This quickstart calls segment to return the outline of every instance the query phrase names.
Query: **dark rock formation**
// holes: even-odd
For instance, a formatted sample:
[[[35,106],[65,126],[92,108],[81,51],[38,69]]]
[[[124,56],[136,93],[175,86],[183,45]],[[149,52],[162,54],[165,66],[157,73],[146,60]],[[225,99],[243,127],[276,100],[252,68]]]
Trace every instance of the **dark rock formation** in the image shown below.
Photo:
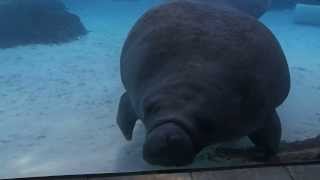
[[[273,0],[271,5],[271,9],[289,9],[294,8],[296,4],[299,1],[297,0]]]
[[[214,159],[213,155],[221,158],[235,161],[238,160],[243,163],[249,162],[251,163],[258,162],[267,164],[274,163],[278,164],[283,163],[294,163],[305,162],[320,161],[320,135],[316,136],[316,137],[294,142],[287,142],[283,141],[280,146],[280,151],[276,159],[269,159],[271,160],[261,162],[258,157],[262,155],[258,153],[257,149],[251,147],[247,148],[229,148],[219,147],[213,150],[206,152],[207,154],[204,156],[208,159]]]
[[[320,5],[320,0],[301,0],[298,2],[302,3],[314,5]]]
[[[301,3],[315,5],[320,5],[320,0],[272,0],[271,7],[271,9],[290,9],[294,8],[297,3]]]
[[[20,45],[33,44],[47,44],[67,42],[78,38],[78,37],[87,33],[86,29],[80,21],[79,17],[67,11],[63,3],[59,0],[0,0],[0,48],[7,48]]]

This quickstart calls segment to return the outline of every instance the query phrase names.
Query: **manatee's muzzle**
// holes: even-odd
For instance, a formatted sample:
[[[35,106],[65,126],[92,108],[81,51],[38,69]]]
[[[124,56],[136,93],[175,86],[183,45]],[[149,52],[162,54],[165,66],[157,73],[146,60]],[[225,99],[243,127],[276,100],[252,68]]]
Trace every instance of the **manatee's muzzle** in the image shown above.
[[[146,139],[145,143],[143,147],[143,156],[146,161],[152,164],[167,166],[179,166],[188,164],[192,162],[196,154],[196,151],[191,138],[189,134],[182,128],[178,125],[170,122],[171,123],[165,123],[159,126],[158,126],[148,133]]]

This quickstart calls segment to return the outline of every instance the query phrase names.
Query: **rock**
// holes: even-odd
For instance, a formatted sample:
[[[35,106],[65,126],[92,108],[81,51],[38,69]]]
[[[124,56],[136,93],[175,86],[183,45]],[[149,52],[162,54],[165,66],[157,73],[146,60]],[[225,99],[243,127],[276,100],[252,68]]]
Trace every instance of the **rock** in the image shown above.
[[[297,0],[273,0],[271,6],[272,9],[289,9],[294,8],[296,4],[299,1]]]
[[[299,141],[291,142],[285,142],[285,141],[281,143],[281,149],[279,153],[276,157],[278,162],[276,163],[290,163],[308,161],[318,161],[320,158],[320,134],[318,136]],[[259,155],[255,148],[224,148],[219,147],[211,150],[211,154],[217,154],[220,158],[227,159],[231,159],[233,160],[240,159],[244,162],[255,162],[258,160],[255,158]],[[273,162],[267,161],[261,163],[264,163],[268,164]]]
[[[320,0],[300,0],[299,3],[313,5],[320,5]]]
[[[320,0],[273,0],[271,6],[272,9],[291,9],[295,7],[298,3],[313,5],[320,5]]]
[[[79,37],[86,34],[87,30],[81,22],[79,17],[67,11],[65,5],[59,0],[6,0],[0,2],[0,48],[8,48],[21,45],[34,44],[53,44],[66,42],[77,39]]]
[[[320,26],[320,5],[312,4],[312,2],[309,2],[309,4],[303,4],[301,3],[297,4],[295,9],[294,16],[294,22],[298,24],[311,25],[316,26]]]

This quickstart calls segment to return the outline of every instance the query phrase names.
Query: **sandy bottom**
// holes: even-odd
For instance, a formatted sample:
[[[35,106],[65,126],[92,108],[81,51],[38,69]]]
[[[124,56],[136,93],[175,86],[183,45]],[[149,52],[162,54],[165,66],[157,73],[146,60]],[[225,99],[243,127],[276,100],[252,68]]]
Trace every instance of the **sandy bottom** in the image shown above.
[[[136,126],[133,142],[126,142],[115,123],[115,118],[119,97],[123,91],[119,74],[119,55],[128,30],[135,20],[146,8],[136,1],[136,11],[122,15],[120,9],[111,9],[106,7],[92,11],[78,7],[77,12],[91,32],[86,36],[74,42],[54,46],[34,45],[0,50],[0,152],[0,178],[53,175],[115,172],[144,170],[161,168],[146,164],[142,159],[141,152],[141,147],[144,137],[144,129],[140,123]],[[291,11],[285,12],[270,12],[261,19],[276,35],[279,39],[287,56],[292,76],[292,87],[290,95],[285,103],[278,109],[283,125],[283,139],[287,141],[301,140],[319,135],[320,129],[320,101],[320,27],[304,26],[293,24]],[[209,160],[204,164],[200,159],[191,166],[196,167],[210,164]]]

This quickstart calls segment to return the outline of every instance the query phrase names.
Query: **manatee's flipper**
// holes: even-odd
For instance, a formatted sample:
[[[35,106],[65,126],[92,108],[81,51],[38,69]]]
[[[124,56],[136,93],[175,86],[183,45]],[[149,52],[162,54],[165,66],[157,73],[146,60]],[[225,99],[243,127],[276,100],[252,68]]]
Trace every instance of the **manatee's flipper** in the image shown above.
[[[274,156],[275,156],[278,151],[281,137],[281,123],[277,113],[276,110],[272,110],[271,112],[267,113],[262,113],[265,114],[261,116],[264,116],[259,118],[266,118],[264,119],[263,120],[263,127],[250,134],[249,137],[254,144],[255,144],[258,149],[262,149],[265,153],[265,157],[268,158]]]
[[[132,107],[130,100],[126,92],[121,97],[118,109],[117,119],[117,123],[123,134],[127,140],[131,140],[132,139],[132,135],[135,124],[138,118],[133,108]]]

